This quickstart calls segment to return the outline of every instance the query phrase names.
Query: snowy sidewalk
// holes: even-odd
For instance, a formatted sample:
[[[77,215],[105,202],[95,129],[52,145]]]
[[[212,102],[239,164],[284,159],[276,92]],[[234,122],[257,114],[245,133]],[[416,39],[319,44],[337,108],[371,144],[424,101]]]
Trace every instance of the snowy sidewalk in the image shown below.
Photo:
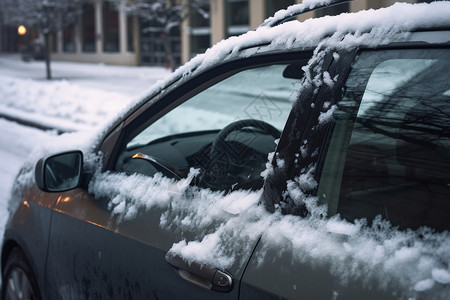
[[[88,130],[103,124],[111,119],[134,99],[141,95],[159,80],[170,74],[168,70],[158,67],[142,67],[108,66],[100,64],[71,63],[67,62],[52,62],[51,66],[54,79],[50,81],[45,79],[45,65],[43,61],[23,62],[18,55],[10,55],[0,54],[0,115],[9,119],[16,119],[21,120],[25,123],[40,125],[41,128],[52,128],[62,131],[69,131]]]

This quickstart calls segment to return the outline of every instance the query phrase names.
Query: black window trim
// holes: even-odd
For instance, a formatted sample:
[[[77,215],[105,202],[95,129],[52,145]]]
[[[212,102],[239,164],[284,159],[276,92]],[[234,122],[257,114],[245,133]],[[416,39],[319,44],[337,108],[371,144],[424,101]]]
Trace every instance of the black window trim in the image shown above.
[[[264,187],[264,191],[262,199],[267,210],[273,212],[277,204],[284,203],[283,213],[294,214],[305,214],[304,208],[295,207],[294,203],[286,203],[282,196],[287,187],[286,182],[293,179],[299,175],[311,165],[316,165],[316,170],[322,150],[324,140],[328,125],[317,127],[317,123],[320,113],[325,112],[324,105],[327,102],[334,106],[341,97],[343,93],[342,87],[346,81],[351,69],[352,64],[360,48],[356,48],[349,49],[343,49],[339,50],[330,48],[321,50],[326,52],[323,64],[320,72],[327,71],[333,79],[338,74],[336,83],[331,87],[323,83],[316,94],[312,87],[305,90],[300,94],[285,125],[290,127],[289,131],[284,130],[276,151],[276,156],[284,160],[284,164],[281,168],[276,165],[275,160],[271,161],[275,172],[265,181]],[[308,140],[308,145],[310,152],[296,163],[296,159],[295,154],[298,153],[302,144],[305,139]],[[334,58],[333,53],[338,53],[340,58],[336,61]],[[312,77],[318,74],[311,67]],[[312,154],[318,149],[318,155]]]

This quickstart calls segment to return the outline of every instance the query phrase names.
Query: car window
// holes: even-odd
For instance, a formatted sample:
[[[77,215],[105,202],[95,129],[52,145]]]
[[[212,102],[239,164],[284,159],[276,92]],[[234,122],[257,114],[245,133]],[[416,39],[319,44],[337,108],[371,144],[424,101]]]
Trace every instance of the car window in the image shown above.
[[[300,78],[301,65],[288,63],[269,65],[240,71],[218,82],[179,105],[154,122],[128,141],[116,164],[115,170],[130,173],[140,173],[152,176],[159,172],[166,176],[178,179],[186,177],[193,169],[197,170],[196,185],[217,190],[248,189],[259,189],[262,185],[261,173],[265,168],[269,153],[275,151],[275,140],[279,138],[291,108],[289,97],[295,87],[296,79],[289,76],[294,65],[298,73],[296,77]]]
[[[370,221],[379,215],[401,229],[428,226],[440,231],[450,229],[450,113],[450,51],[445,49],[417,49],[415,50],[392,50],[363,52],[355,64],[347,81],[345,94],[335,115],[334,127],[319,184],[318,195],[323,203],[327,203],[329,215],[338,214],[349,220],[365,218]]]

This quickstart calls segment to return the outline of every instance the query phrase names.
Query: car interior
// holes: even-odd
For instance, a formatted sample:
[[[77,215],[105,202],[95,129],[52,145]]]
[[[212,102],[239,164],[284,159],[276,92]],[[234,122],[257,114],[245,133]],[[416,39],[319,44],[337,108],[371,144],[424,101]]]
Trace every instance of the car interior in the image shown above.
[[[186,178],[192,168],[199,169],[200,173],[192,183],[199,187],[225,191],[244,189],[258,190],[264,185],[261,173],[265,169],[269,153],[275,150],[275,141],[280,137],[284,124],[291,109],[291,104],[288,99],[293,90],[293,83],[302,77],[302,67],[305,62],[296,62],[289,64],[278,64],[249,69],[234,75],[203,91],[166,114],[127,143],[126,149],[120,154],[115,167],[116,172],[139,173],[152,176],[159,172],[167,177],[177,179]]]

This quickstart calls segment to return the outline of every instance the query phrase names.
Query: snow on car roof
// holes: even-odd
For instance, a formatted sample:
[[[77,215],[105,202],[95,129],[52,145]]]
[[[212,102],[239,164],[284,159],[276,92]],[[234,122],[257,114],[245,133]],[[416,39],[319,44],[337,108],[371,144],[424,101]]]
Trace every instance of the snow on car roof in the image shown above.
[[[277,50],[291,48],[298,48],[302,49],[311,48],[324,43],[338,47],[350,47],[356,45],[377,46],[401,39],[406,39],[408,33],[415,30],[450,26],[450,2],[437,2],[429,4],[415,4],[397,3],[390,7],[377,10],[372,9],[355,13],[345,13],[338,16],[326,16],[321,18],[309,19],[303,22],[293,21],[284,23],[272,28],[260,27],[254,31],[250,31],[237,37],[232,37],[218,43],[203,54],[198,55],[175,72],[174,76],[180,75],[185,76],[193,72],[200,72],[222,61],[239,57],[239,50],[270,43],[269,49]]]
[[[275,16],[270,17],[263,22],[260,26],[265,26],[272,27],[279,24],[284,22],[288,19],[299,15],[307,12],[313,10],[329,6],[333,4],[339,4],[345,2],[349,2],[353,0],[303,0],[301,4],[296,4],[292,5],[285,9],[280,10],[273,15]]]

